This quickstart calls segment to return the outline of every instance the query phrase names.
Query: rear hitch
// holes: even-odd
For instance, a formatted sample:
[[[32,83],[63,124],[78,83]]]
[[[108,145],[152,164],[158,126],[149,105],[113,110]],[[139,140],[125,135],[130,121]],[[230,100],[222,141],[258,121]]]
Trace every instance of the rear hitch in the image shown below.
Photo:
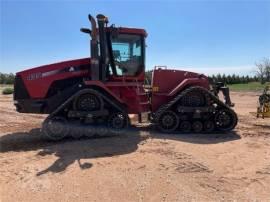
[[[224,99],[224,103],[229,106],[232,107],[234,107],[235,104],[231,102],[230,93],[229,87],[228,87],[222,82],[216,82],[213,86],[213,91],[216,96],[218,96],[219,92],[221,91],[223,95]]]

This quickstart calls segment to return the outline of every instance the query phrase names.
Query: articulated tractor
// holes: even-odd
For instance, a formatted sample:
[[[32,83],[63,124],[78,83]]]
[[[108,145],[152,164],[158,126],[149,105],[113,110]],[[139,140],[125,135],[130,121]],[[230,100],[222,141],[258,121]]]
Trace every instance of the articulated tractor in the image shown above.
[[[233,110],[228,87],[221,83],[211,85],[207,76],[193,72],[157,67],[152,72],[151,85],[145,86],[145,42],[147,34],[144,29],[108,26],[108,18],[100,14],[95,18],[90,15],[88,16],[92,29],[82,28],[81,31],[90,37],[90,47],[91,53],[90,58],[79,59],[41,66],[16,73],[14,88],[14,103],[18,112],[23,113],[50,114],[43,123],[42,130],[47,137],[53,140],[58,140],[67,136],[98,135],[119,133],[126,130],[131,125],[129,114],[137,114],[140,118],[142,113],[147,113],[150,121],[163,133],[210,133],[216,131],[231,131],[237,124],[237,115]],[[224,102],[218,98],[219,91],[223,92]]]

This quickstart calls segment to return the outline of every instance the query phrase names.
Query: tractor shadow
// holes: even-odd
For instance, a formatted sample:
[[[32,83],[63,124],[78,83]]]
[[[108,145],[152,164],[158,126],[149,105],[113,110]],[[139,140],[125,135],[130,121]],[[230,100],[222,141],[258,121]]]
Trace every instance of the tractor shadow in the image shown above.
[[[77,140],[70,138],[66,138],[60,141],[54,142],[46,140],[41,134],[39,127],[28,132],[23,132],[13,133],[5,135],[0,138],[0,152],[3,153],[12,151],[13,152],[20,152],[37,151],[36,156],[38,159],[48,155],[53,155],[57,157],[57,160],[51,165],[47,168],[37,173],[36,176],[43,175],[50,172],[55,173],[59,173],[66,170],[68,166],[72,164],[77,162],[81,170],[92,168],[93,164],[91,163],[81,163],[81,159],[91,159],[103,157],[112,157],[126,154],[131,153],[137,150],[140,143],[149,137],[145,136],[139,134],[137,130],[132,130],[118,136],[99,137],[85,138],[81,138]]]
[[[216,144],[222,142],[233,141],[241,138],[239,135],[233,132],[222,134],[164,134],[158,133],[151,125],[144,127],[134,126],[124,134],[116,136],[89,138],[81,138],[77,140],[70,138],[66,138],[60,141],[54,142],[46,140],[41,134],[39,127],[28,132],[22,132],[12,133],[5,135],[0,138],[0,153],[11,152],[21,152],[36,151],[36,157],[41,159],[43,157],[49,155],[53,155],[57,157],[57,160],[48,167],[36,174],[38,176],[46,174],[50,172],[53,173],[60,173],[64,171],[72,164],[77,162],[81,170],[89,169],[94,165],[91,163],[82,163],[81,159],[94,159],[104,157],[113,157],[134,152],[138,149],[138,145],[144,143],[146,139],[150,138],[153,139],[168,139],[178,141],[187,142],[195,144]]]
[[[140,128],[142,129],[140,130],[146,132],[144,133],[149,133],[151,138],[160,139],[166,139],[178,141],[191,143],[196,144],[214,144],[221,143],[238,140],[242,138],[241,137],[236,131],[225,132],[205,133],[182,133],[164,134],[157,131],[153,125],[149,125],[149,126]]]

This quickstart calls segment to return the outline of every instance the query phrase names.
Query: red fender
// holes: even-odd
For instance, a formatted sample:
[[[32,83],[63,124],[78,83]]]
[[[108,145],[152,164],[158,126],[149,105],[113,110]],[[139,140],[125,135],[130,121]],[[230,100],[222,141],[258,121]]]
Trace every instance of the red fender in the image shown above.
[[[168,95],[169,96],[173,96],[177,94],[177,93],[181,91],[185,88],[189,86],[199,86],[203,87],[207,89],[209,89],[209,84],[208,80],[207,80],[203,78],[187,78],[189,79],[185,79],[180,83],[171,91],[170,92]]]
[[[118,101],[121,103],[124,103],[124,101],[115,95],[103,82],[99,81],[94,81],[88,80],[90,81],[84,81],[85,85],[90,86],[97,86],[103,89]]]

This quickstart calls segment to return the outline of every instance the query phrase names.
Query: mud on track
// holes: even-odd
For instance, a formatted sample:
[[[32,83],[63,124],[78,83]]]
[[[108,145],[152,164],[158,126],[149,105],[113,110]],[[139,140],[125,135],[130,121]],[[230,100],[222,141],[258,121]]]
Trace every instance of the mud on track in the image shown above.
[[[142,125],[135,127],[128,133],[119,137],[68,139],[58,142],[47,142],[40,136],[40,126],[45,117],[41,115],[18,114],[13,106],[11,96],[0,96],[0,134],[1,138],[0,173],[1,201],[210,201],[230,200],[245,201],[270,201],[270,119],[257,119],[251,116],[248,112],[255,111],[258,93],[236,93],[232,92],[232,99],[236,105],[235,109],[239,117],[239,123],[235,131],[226,134],[178,135],[168,135],[160,134]]]

